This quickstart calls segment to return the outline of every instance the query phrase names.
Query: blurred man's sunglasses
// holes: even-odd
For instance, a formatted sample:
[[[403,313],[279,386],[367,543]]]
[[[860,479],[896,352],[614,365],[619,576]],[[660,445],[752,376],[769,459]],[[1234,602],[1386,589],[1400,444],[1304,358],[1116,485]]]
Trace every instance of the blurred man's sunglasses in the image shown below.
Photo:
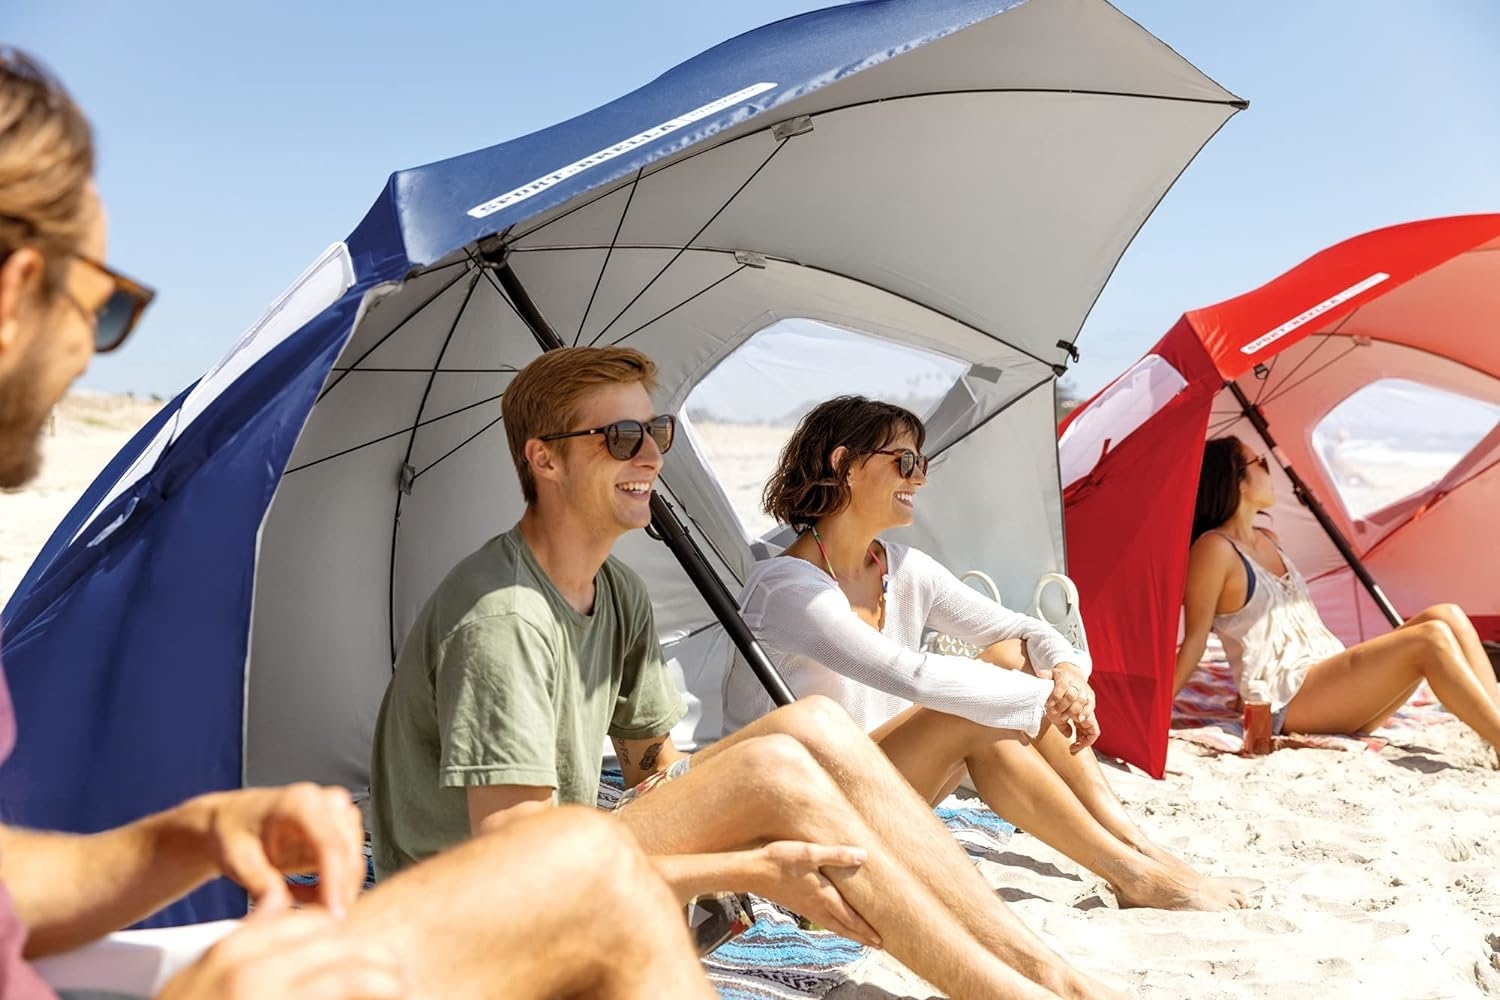
[[[96,311],[90,312],[69,295],[70,299],[93,324],[95,353],[107,353],[118,349],[126,340],[155,296],[154,290],[83,254],[73,253],[74,259],[95,270],[112,281],[114,286],[110,294]]]
[[[86,255],[71,251],[68,256],[93,269],[111,281],[113,287],[109,295],[97,310],[88,310],[65,288],[63,293],[70,303],[82,313],[94,329],[94,347],[96,353],[107,353],[118,349],[137,325],[142,315],[155,296],[154,290]],[[8,252],[0,250],[0,264],[9,256]],[[19,219],[23,224],[30,225],[27,220]]]

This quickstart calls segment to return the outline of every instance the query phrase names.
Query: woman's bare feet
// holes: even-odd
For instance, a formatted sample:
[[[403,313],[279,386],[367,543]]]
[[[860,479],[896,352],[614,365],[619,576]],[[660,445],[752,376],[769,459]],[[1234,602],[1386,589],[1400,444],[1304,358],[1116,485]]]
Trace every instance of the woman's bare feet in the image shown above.
[[[1100,872],[1110,883],[1121,908],[1150,908],[1174,910],[1223,911],[1249,908],[1251,904],[1244,880],[1210,878],[1183,868],[1171,868],[1146,859],[1138,869],[1119,872],[1119,878],[1111,878],[1110,873]]]
[[[1131,845],[1137,851],[1171,871],[1180,879],[1188,883],[1202,880],[1215,883],[1225,892],[1239,900],[1239,908],[1254,908],[1258,903],[1260,895],[1265,888],[1265,882],[1256,879],[1237,877],[1207,876],[1197,871],[1184,861],[1144,837],[1140,841]]]

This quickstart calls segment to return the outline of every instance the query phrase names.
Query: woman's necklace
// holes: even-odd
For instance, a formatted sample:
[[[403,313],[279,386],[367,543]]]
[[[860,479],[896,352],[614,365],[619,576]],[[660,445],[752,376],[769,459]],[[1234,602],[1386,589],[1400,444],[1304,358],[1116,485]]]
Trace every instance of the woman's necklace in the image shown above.
[[[815,525],[811,525],[810,530],[825,565],[828,574],[835,584],[839,584],[839,579],[833,568]],[[881,568],[881,585],[882,599],[888,590],[889,582],[889,576],[883,561],[877,553],[873,542],[869,551],[870,558]]]

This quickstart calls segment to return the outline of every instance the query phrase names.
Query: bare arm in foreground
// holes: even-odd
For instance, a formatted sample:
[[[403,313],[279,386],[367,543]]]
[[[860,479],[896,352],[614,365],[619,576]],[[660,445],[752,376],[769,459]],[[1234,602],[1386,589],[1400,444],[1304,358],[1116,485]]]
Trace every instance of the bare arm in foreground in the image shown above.
[[[679,905],[622,826],[591,810],[572,808],[519,815],[503,826],[388,879],[351,903],[344,917],[321,905],[299,910],[269,901],[276,891],[258,893],[262,904],[235,930],[167,984],[158,1000],[418,1000],[446,998],[559,998],[585,995],[621,1000],[673,997],[707,1000],[713,996],[689,940]],[[71,876],[67,906],[56,906],[27,886],[31,912],[72,913],[74,930],[147,905],[141,892],[122,904],[110,892],[133,889],[133,878],[100,879],[66,867],[83,838],[48,836],[54,853],[48,863],[56,876]],[[175,838],[157,841],[160,853],[134,858],[133,874],[161,871],[182,887],[205,870],[197,857],[174,858]],[[159,818],[137,830],[100,836],[115,860],[132,861],[132,845],[152,843]],[[38,835],[24,833],[8,840],[15,871],[24,866],[27,846],[39,843]],[[636,933],[643,922],[656,928],[650,936]],[[269,841],[263,845],[273,857],[280,848]],[[338,860],[360,859],[358,848]]]
[[[261,908],[274,911],[289,908],[293,898],[280,873],[316,870],[321,874],[320,902],[335,916],[343,916],[363,885],[362,825],[346,791],[296,784],[288,787],[210,794],[120,828],[87,836],[0,827],[0,877],[12,894],[19,915],[30,931],[26,953],[31,958],[72,949],[137,921],[222,873],[245,887]]]

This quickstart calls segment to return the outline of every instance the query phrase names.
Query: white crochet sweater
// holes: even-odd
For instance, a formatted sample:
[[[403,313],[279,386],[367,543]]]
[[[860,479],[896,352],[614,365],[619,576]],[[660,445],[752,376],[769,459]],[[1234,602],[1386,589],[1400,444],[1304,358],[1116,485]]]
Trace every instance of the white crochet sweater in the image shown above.
[[[921,651],[925,629],[937,630],[980,647],[1008,639],[1023,638],[1035,670],[1048,675],[1058,663],[1072,663],[1087,675],[1092,667],[1086,653],[1075,651],[1062,635],[1042,621],[1008,610],[968,587],[935,560],[920,551],[895,543],[882,541],[889,561],[884,630],[877,631],[857,616],[837,583],[820,568],[798,557],[776,557],[754,566],[739,598],[744,618],[797,698],[819,693],[839,702],[865,731],[872,731],[915,703],[999,729],[1020,730],[1036,736],[1052,686],[1049,679],[961,657]],[[725,734],[731,733],[772,710],[772,702],[741,657],[737,655],[724,681]]]

